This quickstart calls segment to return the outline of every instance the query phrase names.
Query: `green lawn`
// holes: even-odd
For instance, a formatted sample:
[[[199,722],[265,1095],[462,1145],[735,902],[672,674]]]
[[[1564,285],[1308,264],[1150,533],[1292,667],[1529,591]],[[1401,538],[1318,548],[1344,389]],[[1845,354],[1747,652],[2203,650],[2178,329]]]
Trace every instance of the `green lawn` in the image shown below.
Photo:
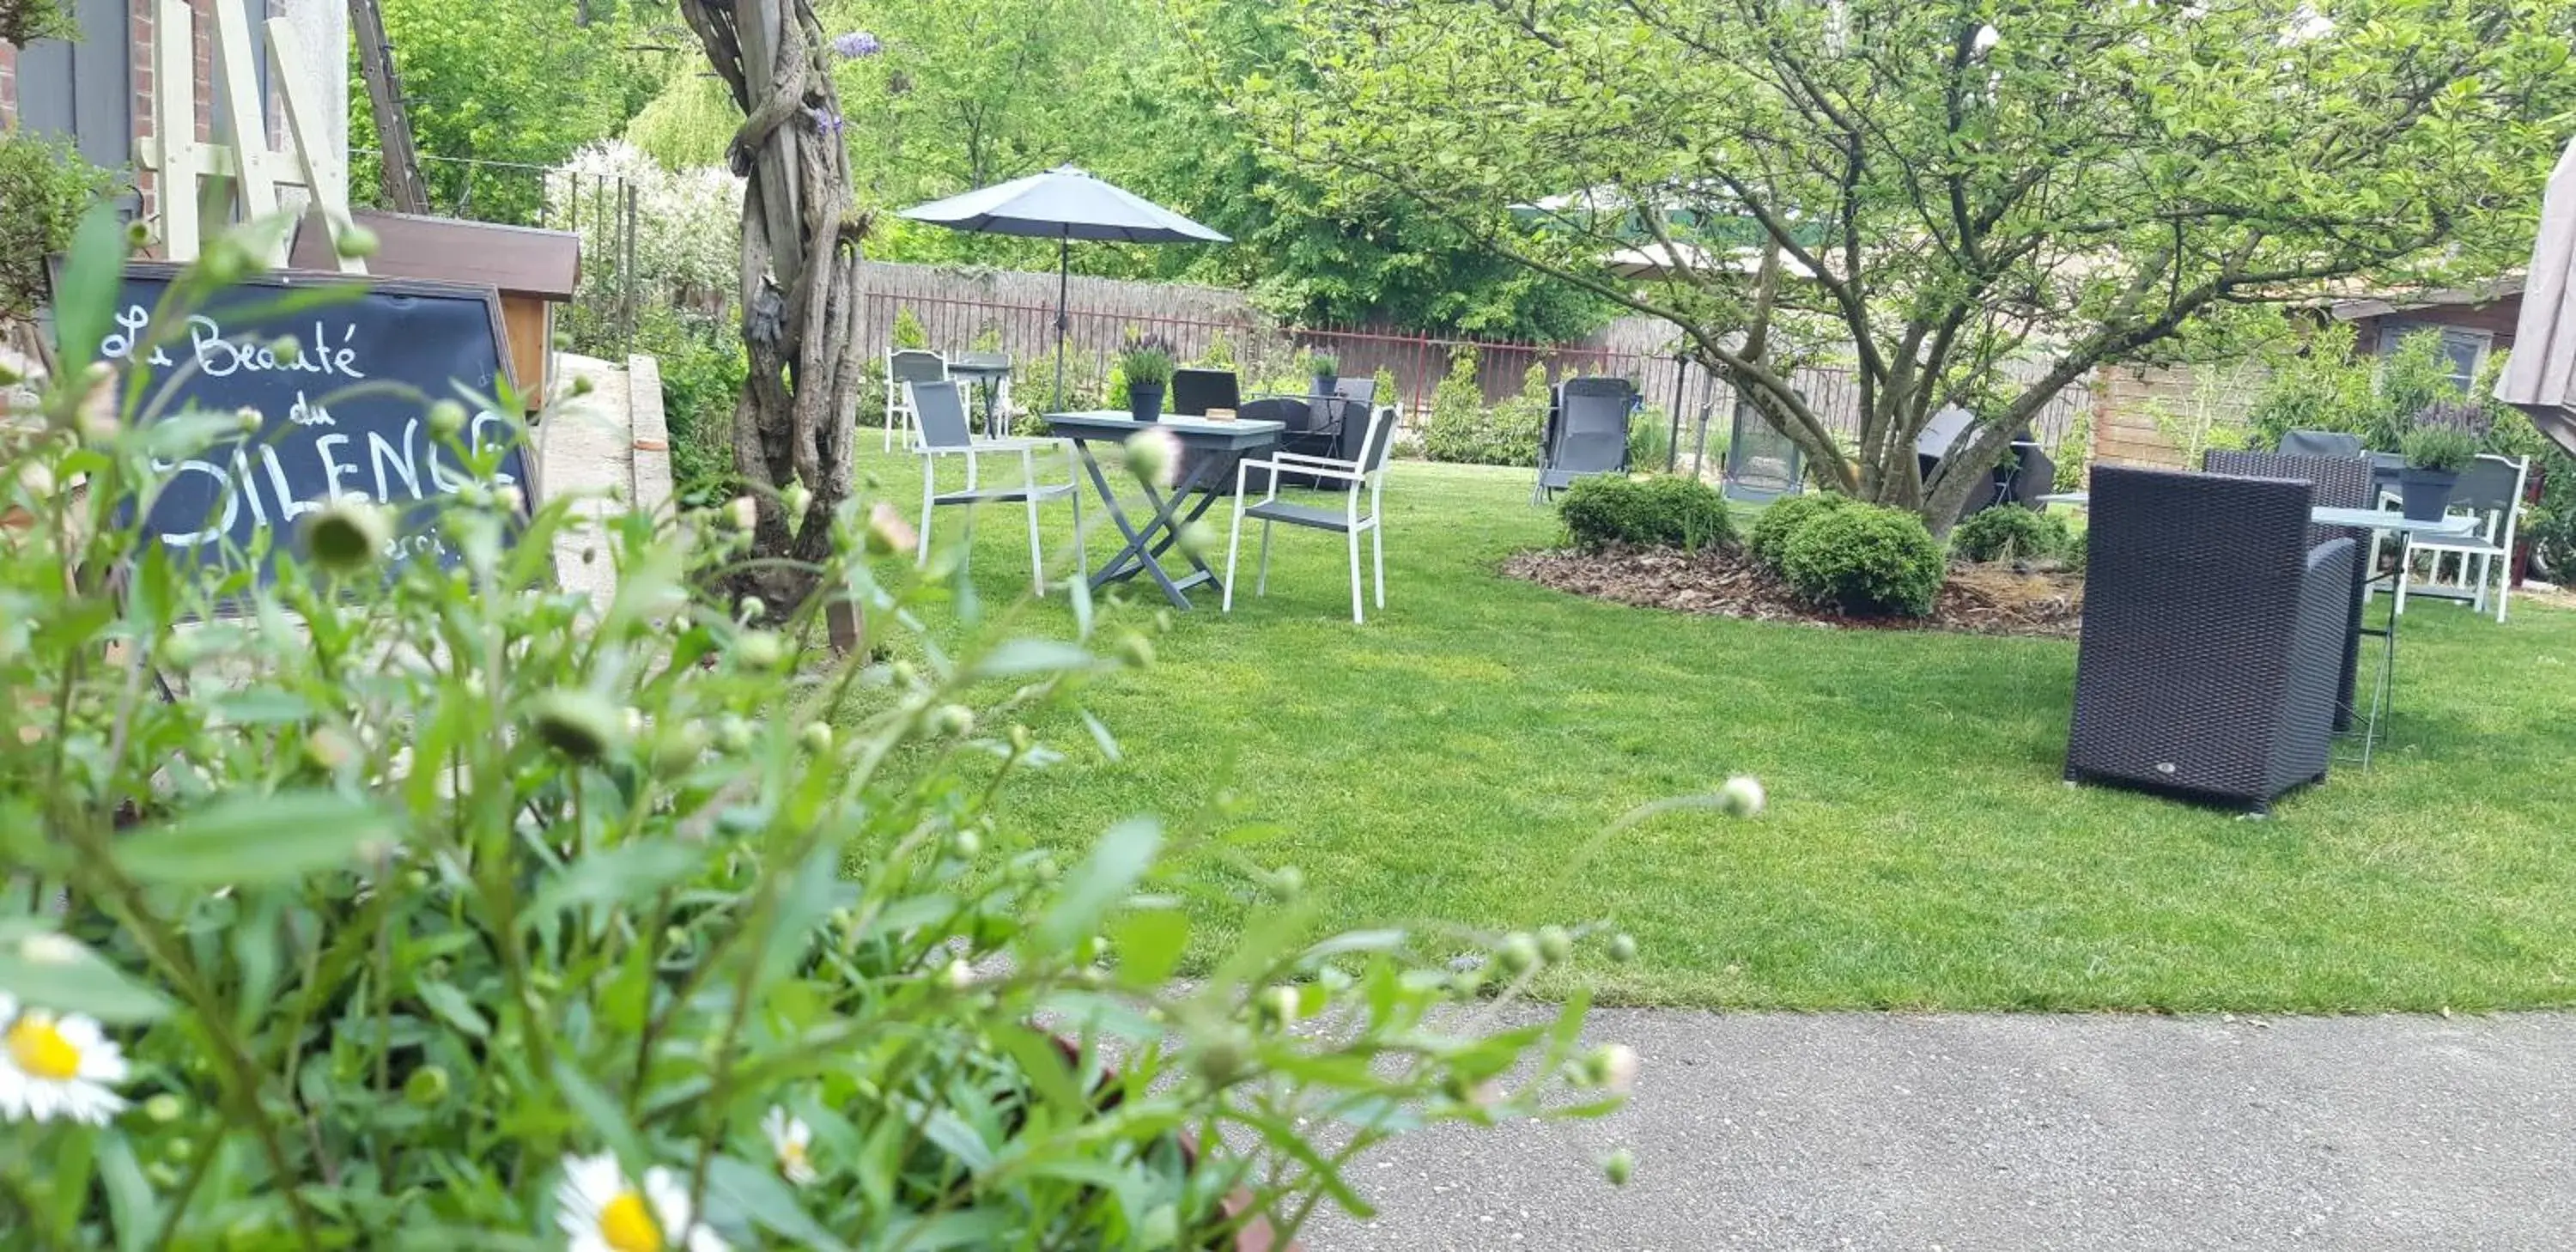
[[[1577,970],[1605,1000],[1711,1006],[2322,1011],[2484,1009],[2576,1003],[2576,828],[2563,807],[2576,745],[2576,613],[2520,608],[2504,627],[2444,603],[2409,613],[2392,743],[2367,774],[2347,765],[2261,822],[2172,801],[2059,781],[2075,654],[2073,644],[1905,631],[1842,631],[1695,617],[1591,603],[1496,575],[1505,554],[1557,539],[1553,514],[1528,506],[1525,472],[1400,463],[1389,486],[1388,609],[1351,624],[1338,536],[1282,529],[1268,597],[1180,615],[1154,669],[1101,682],[1092,705],[1122,740],[1125,760],[1106,762],[1074,723],[1042,728],[1072,759],[1013,788],[1004,814],[1025,835],[1074,847],[1125,814],[1199,810],[1222,774],[1255,815],[1287,830],[1262,855],[1301,865],[1337,926],[1437,918],[1499,927],[1606,916],[1636,934],[1641,960]],[[1604,829],[1640,804],[1711,787],[1735,772],[1762,778],[1772,807],[1750,822],[1675,811],[1604,838]],[[998,600],[1025,586],[1027,554],[1013,514],[982,523],[973,568],[983,593]],[[899,501],[918,484],[909,460],[872,461]],[[1193,920],[1220,936],[1236,921],[1212,908]]]

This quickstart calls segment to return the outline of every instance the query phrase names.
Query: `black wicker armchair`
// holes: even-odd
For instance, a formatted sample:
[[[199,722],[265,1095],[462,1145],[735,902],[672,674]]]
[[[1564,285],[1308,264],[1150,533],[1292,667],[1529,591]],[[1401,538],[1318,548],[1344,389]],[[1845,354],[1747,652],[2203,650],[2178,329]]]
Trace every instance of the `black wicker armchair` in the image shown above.
[[[2365,457],[2223,450],[2205,452],[2203,469],[2215,473],[2306,482],[2313,487],[2312,504],[2317,507],[2371,508],[2377,496],[2372,462]],[[2369,532],[2355,528],[2310,525],[2308,538],[2312,547],[2339,538],[2350,538],[2355,545],[2351,610],[2346,621],[2344,655],[2338,686],[2334,726],[2337,731],[2349,729],[2354,715],[2362,616],[2370,571],[2367,559]]]
[[[2312,493],[2307,483],[2102,466],[2093,470],[2087,587],[2066,777],[2137,786],[2266,810],[2275,796],[2326,775],[2356,547],[2348,538],[2311,548],[2307,540]]]

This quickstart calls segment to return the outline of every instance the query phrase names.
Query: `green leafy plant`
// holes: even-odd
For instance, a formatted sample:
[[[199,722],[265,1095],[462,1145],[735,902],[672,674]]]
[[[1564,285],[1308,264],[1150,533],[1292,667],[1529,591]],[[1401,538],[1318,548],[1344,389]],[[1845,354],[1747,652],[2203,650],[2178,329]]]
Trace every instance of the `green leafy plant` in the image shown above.
[[[1513,1005],[1545,971],[1628,944],[1597,925],[1522,934],[1412,927],[1309,937],[1314,911],[1294,870],[1246,858],[1225,805],[1182,827],[1132,818],[1061,856],[1015,830],[998,798],[1055,753],[1034,726],[1082,724],[1085,684],[1150,662],[1149,642],[1074,588],[1071,619],[982,614],[950,552],[916,575],[900,513],[862,492],[834,512],[818,576],[900,660],[820,653],[821,599],[781,611],[712,594],[747,553],[751,502],[642,516],[556,496],[522,516],[447,404],[426,412],[454,470],[420,517],[456,554],[387,566],[394,518],[344,499],[305,517],[272,581],[196,570],[137,529],[180,457],[227,457],[244,437],[235,415],[167,414],[137,381],[102,367],[57,378],[30,437],[0,449],[0,505],[26,514],[0,536],[0,736],[0,1026],[14,1098],[0,1104],[0,1223],[28,1247],[491,1248],[575,1248],[1216,1247],[1258,1219],[1291,1237],[1368,1147],[1413,1126],[1606,1112],[1635,1073],[1633,1051],[1578,1047],[1579,1006],[1532,1018]],[[101,212],[82,227],[57,319],[76,343],[108,324],[122,232]],[[1240,911],[1243,937],[1206,952],[1200,976],[1175,981],[1193,932],[1182,901]],[[618,572],[605,602],[553,585],[559,549]],[[184,329],[187,300],[220,285],[201,270],[151,324]],[[955,615],[958,634],[917,634],[933,610]]]
[[[2467,467],[2479,453],[2478,438],[2464,430],[2449,425],[2418,425],[2403,437],[2403,454],[2409,467],[2433,471],[2456,472]]]
[[[1832,492],[1815,491],[1774,500],[1758,514],[1749,530],[1747,547],[1751,555],[1766,565],[1778,568],[1789,544],[1810,522],[1858,503],[1850,497]]]
[[[1124,382],[1130,386],[1162,387],[1168,384],[1174,367],[1172,358],[1168,351],[1157,347],[1136,347],[1128,350],[1121,355],[1119,366]]]
[[[2075,413],[2054,453],[2052,490],[2059,492],[2072,492],[2083,489],[2092,446],[2093,414],[2089,407]]]
[[[1222,330],[1215,330],[1210,332],[1205,350],[1201,353],[1198,363],[1203,368],[1222,370],[1232,370],[1237,367],[1233,345]]]
[[[0,0],[0,42],[17,48],[42,39],[73,39],[79,36],[79,24],[69,11],[55,0]]]
[[[1690,551],[1732,543],[1735,537],[1725,502],[1714,489],[1697,480],[1675,475],[1634,476],[1596,475],[1579,479],[1565,490],[1558,508],[1576,547],[1595,551],[1614,545],[1677,548]]]
[[[1534,365],[1525,374],[1520,392],[1511,399],[1488,408],[1477,375],[1478,356],[1474,348],[1462,346],[1452,352],[1450,371],[1435,388],[1423,433],[1426,454],[1431,460],[1476,464],[1528,466],[1536,464],[1547,405],[1547,383],[1543,366]]]
[[[1812,602],[1858,616],[1927,616],[1932,610],[1947,566],[1941,546],[1913,511],[1857,503],[1851,507],[1832,510],[1805,523],[1787,543],[1778,562],[1781,575],[1797,593]]]
[[[1335,353],[1323,350],[1317,350],[1307,353],[1305,360],[1307,371],[1310,376],[1318,378],[1338,376],[1339,366],[1339,358]]]
[[[29,318],[46,299],[48,258],[64,250],[83,212],[117,193],[122,176],[86,161],[71,144],[37,136],[14,125],[0,129],[0,320]]]
[[[1962,520],[1948,536],[1952,553],[1956,558],[1972,562],[2045,560],[2062,558],[2072,539],[2063,517],[2007,505],[1984,509]]]
[[[918,315],[908,306],[897,306],[890,333],[890,341],[895,348],[903,350],[927,350],[930,345],[926,329]]]

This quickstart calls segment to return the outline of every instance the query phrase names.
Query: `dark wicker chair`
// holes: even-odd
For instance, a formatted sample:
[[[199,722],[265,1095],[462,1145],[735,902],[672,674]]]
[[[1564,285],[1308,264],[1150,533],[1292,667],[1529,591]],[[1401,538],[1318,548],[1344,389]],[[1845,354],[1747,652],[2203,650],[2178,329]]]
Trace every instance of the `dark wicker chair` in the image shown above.
[[[2274,797],[2327,773],[2337,684],[2355,552],[2348,538],[2312,548],[2306,540],[2312,491],[2306,483],[2101,466],[2093,470],[2086,600],[2066,769],[2069,780],[2114,782],[2266,810]]]
[[[2376,497],[2371,461],[2358,454],[2347,457],[2249,451],[2213,450],[2204,453],[2204,468],[2207,472],[2307,482],[2313,486],[2315,507],[2371,508]],[[2370,533],[2359,528],[2310,526],[2311,547],[2344,537],[2355,541],[2352,609],[2347,621],[2343,668],[2338,684],[2335,730],[2349,729],[2354,715],[2362,616],[2367,590]]]

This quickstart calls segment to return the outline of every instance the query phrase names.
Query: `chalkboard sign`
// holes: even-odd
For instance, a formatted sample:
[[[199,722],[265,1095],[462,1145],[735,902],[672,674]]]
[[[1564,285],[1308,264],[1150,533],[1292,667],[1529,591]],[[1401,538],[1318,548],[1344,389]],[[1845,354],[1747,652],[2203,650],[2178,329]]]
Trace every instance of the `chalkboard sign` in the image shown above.
[[[161,468],[169,475],[142,525],[148,540],[205,565],[235,562],[263,533],[271,537],[263,577],[298,550],[295,520],[333,498],[355,497],[385,505],[396,518],[390,565],[425,559],[452,566],[461,556],[437,531],[434,501],[473,482],[460,459],[431,434],[428,409],[435,400],[457,400],[469,415],[462,438],[474,452],[504,449],[490,485],[511,485],[533,501],[531,461],[520,423],[498,411],[497,398],[507,374],[497,296],[491,289],[417,280],[353,278],[336,274],[277,272],[251,278],[182,309],[164,307],[178,267],[134,262],[125,270],[113,328],[100,347],[102,359],[144,372],[144,398],[155,421],[187,413],[258,412],[260,427]],[[287,336],[297,344],[282,360],[272,346]],[[351,287],[317,298],[294,293]]]

